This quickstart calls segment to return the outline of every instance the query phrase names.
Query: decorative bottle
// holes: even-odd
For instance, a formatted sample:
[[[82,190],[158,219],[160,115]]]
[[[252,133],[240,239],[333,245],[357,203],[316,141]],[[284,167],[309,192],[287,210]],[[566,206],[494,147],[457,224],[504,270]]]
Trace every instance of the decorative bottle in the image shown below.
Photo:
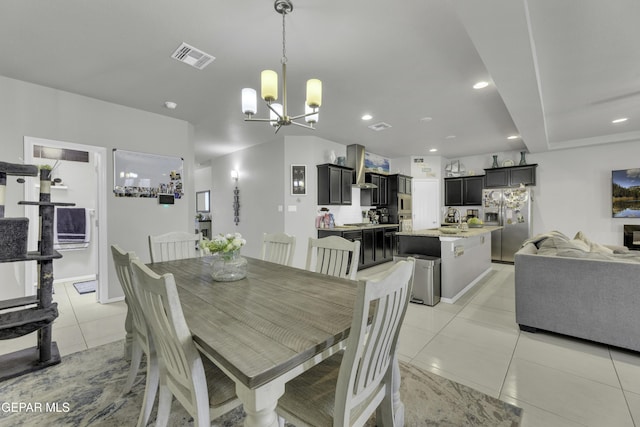
[[[526,152],[525,151],[521,151],[520,154],[521,154],[521,158],[519,164],[520,165],[524,165],[528,164],[526,162],[525,156]]]
[[[492,168],[495,168],[499,167],[499,166],[497,158],[498,156],[496,155],[491,156],[493,157],[493,161]]]

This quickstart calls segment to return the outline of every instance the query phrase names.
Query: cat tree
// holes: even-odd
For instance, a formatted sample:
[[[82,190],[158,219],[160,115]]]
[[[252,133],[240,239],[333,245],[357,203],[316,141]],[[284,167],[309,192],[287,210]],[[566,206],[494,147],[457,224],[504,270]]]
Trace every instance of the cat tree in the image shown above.
[[[19,205],[30,205],[39,207],[38,251],[27,252],[27,243],[29,222],[28,218],[5,218],[5,193],[7,182],[7,176],[32,177],[38,176],[38,166],[0,162],[0,263],[34,261],[38,263],[38,275],[37,292],[35,296],[29,296],[0,301],[0,340],[16,338],[37,331],[37,346],[0,356],[0,381],[45,368],[60,362],[60,356],[56,342],[52,342],[52,323],[58,315],[57,303],[52,302],[53,274],[53,260],[62,257],[53,247],[54,219],[54,206],[74,206],[74,203],[52,203],[50,196],[51,177],[49,169],[44,168],[40,169],[40,192],[39,201],[20,201]],[[24,178],[17,181],[24,183]]]

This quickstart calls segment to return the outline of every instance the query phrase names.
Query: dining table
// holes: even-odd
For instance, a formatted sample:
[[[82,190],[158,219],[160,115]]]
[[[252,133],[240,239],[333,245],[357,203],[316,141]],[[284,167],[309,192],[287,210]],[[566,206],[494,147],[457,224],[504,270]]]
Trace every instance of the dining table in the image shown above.
[[[230,282],[216,282],[211,277],[211,256],[146,264],[157,274],[173,273],[186,321],[198,349],[236,383],[236,393],[242,403],[246,414],[244,425],[251,427],[274,427],[279,425],[276,409],[278,398],[284,394],[286,382],[344,348],[351,327],[358,282],[247,257],[247,274],[245,278]],[[397,358],[394,357],[393,369],[394,385],[394,425],[402,426],[404,418],[404,409],[399,394],[399,371]]]

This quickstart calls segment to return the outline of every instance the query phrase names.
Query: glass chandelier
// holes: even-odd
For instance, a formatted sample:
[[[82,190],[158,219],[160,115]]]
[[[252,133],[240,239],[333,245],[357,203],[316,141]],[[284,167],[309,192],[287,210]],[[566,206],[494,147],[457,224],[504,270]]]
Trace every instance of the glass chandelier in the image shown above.
[[[263,70],[261,74],[261,97],[266,103],[270,111],[270,118],[253,118],[257,111],[257,97],[256,90],[251,88],[242,88],[242,110],[245,115],[245,121],[269,122],[272,126],[276,127],[276,134],[282,126],[295,125],[307,128],[314,129],[314,124],[318,121],[322,95],[322,82],[317,79],[308,79],[307,84],[306,99],[304,113],[296,116],[289,116],[287,107],[286,50],[285,16],[293,10],[293,6],[291,0],[275,0],[274,7],[277,12],[282,15],[282,40],[283,51],[281,60],[282,68],[282,104],[274,102],[278,100],[278,74],[272,70]],[[294,121],[303,118],[307,124]]]

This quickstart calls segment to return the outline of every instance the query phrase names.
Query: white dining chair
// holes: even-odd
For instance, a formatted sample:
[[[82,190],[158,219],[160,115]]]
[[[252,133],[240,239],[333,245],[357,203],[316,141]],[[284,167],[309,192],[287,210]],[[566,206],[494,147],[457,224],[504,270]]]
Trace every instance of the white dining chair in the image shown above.
[[[123,395],[130,392],[138,373],[143,354],[146,355],[147,364],[146,383],[143,404],[138,421],[138,426],[146,426],[152,409],[158,387],[159,376],[156,353],[151,342],[146,322],[132,281],[131,270],[131,261],[137,258],[134,252],[126,252],[116,245],[111,245],[111,251],[117,276],[124,292],[128,310],[127,315],[127,322],[131,335],[131,361],[128,376],[123,391]]]
[[[280,397],[277,408],[278,416],[297,426],[363,426],[375,412],[378,426],[393,426],[393,365],[400,328],[404,318],[411,293],[411,282],[414,266],[414,258],[409,258],[396,264],[380,279],[359,282],[352,323],[345,350],[338,353],[286,383],[284,395]]]
[[[293,257],[295,249],[296,239],[295,237],[285,233],[271,233],[273,234],[263,233],[262,256],[262,260],[276,263],[284,265],[291,266],[293,261]]]
[[[148,235],[151,262],[159,262],[198,257],[202,254],[199,246],[202,239],[201,233],[173,232],[169,232],[161,235]]]
[[[168,423],[173,398],[174,396],[194,419],[194,425],[199,427],[210,426],[210,421],[239,406],[240,402],[235,393],[235,383],[207,358],[202,358],[194,343],[183,313],[173,274],[169,273],[159,276],[138,260],[132,260],[133,283],[136,288],[145,318],[150,329],[152,339],[158,352],[159,372],[159,393],[156,426],[163,427]]]
[[[360,241],[350,241],[341,237],[335,236],[320,238],[309,238],[306,265],[306,269],[312,271],[333,276],[355,280],[357,272],[360,256]]]

